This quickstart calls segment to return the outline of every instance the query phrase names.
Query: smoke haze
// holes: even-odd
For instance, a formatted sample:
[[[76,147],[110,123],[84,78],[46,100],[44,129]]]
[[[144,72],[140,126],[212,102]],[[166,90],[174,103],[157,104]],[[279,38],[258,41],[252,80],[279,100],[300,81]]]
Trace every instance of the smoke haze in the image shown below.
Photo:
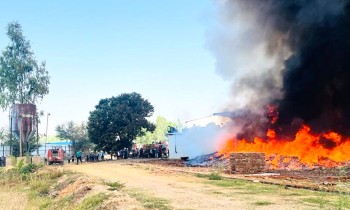
[[[233,111],[239,109],[249,109],[253,114],[246,118],[254,118],[243,123],[243,129],[240,136],[251,137],[248,130],[244,129],[245,125],[250,125],[250,131],[259,129],[258,133],[264,133],[270,126],[276,129],[278,135],[293,137],[297,129],[304,123],[311,125],[315,132],[332,130],[342,134],[350,135],[350,81],[350,47],[350,0],[225,0],[217,2],[218,21],[211,34],[208,43],[216,59],[216,70],[219,75],[232,82],[232,103],[227,107],[227,111]],[[279,113],[278,120],[272,125],[266,116],[266,107],[269,103],[276,105]],[[255,121],[255,125],[250,124]]]

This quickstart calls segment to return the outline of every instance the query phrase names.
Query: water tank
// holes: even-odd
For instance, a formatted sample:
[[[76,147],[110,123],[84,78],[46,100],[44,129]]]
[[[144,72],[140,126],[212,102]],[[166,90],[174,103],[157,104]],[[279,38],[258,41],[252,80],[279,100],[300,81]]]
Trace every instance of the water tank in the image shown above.
[[[17,136],[18,137],[20,136],[20,132],[22,132],[22,142],[26,142],[33,136],[36,131],[36,105],[32,104],[14,104],[12,108],[12,114],[11,112],[12,122],[12,130]]]

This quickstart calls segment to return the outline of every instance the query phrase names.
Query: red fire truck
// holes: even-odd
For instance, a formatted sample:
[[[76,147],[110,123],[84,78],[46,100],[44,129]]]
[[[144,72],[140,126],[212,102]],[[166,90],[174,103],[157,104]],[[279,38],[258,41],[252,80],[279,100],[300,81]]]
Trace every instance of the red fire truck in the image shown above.
[[[54,164],[55,163],[63,165],[64,161],[64,150],[60,148],[55,148],[53,149],[49,149],[47,152],[47,161],[48,165]]]

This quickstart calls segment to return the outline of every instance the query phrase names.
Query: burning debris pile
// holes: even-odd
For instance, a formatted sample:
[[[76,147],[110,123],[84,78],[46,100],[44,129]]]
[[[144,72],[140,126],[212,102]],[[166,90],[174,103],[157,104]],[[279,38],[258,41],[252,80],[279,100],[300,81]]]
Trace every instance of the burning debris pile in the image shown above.
[[[186,166],[198,166],[213,167],[217,167],[221,166],[226,167],[229,165],[229,160],[225,158],[223,154],[219,154],[216,152],[214,153],[203,155],[198,156],[191,159],[186,162]]]
[[[232,115],[232,130],[240,130],[236,132],[232,132],[225,136],[219,153],[228,155],[232,152],[265,152],[268,165],[274,168],[280,168],[299,169],[318,166],[331,167],[347,164],[350,160],[350,99],[348,95],[350,91],[350,52],[350,0],[301,0],[291,1],[269,0],[227,0],[220,2],[222,18],[222,24],[220,28],[223,32],[220,41],[227,41],[232,43],[220,43],[224,48],[213,46],[214,52],[217,57],[218,72],[226,78],[230,77],[233,81],[233,92],[236,98],[240,101],[226,111],[245,110],[239,117]],[[235,47],[240,40],[243,46],[239,46],[240,52],[229,47]],[[239,34],[233,39],[224,35],[231,34],[235,31]],[[236,62],[236,58],[247,62]],[[254,60],[257,65],[253,66]]]

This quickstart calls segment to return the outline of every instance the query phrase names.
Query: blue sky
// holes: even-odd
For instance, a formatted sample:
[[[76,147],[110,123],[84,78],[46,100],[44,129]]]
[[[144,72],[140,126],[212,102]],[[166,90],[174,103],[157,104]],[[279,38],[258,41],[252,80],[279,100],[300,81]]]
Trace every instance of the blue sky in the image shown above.
[[[206,46],[207,38],[214,16],[214,3],[210,0],[156,0],[128,0],[90,1],[86,0],[38,1],[20,1],[13,0],[0,2],[0,51],[10,42],[5,34],[7,24],[12,21],[18,21],[22,26],[25,36],[31,43],[32,48],[38,61],[45,60],[51,79],[50,92],[38,106],[38,109],[51,113],[49,120],[49,134],[53,134],[56,125],[70,121],[80,122],[87,121],[89,114],[100,99],[118,95],[122,93],[137,92],[150,101],[155,108],[155,117],[161,115],[172,121],[185,121],[210,115],[214,112],[220,111],[224,106],[227,99],[229,86],[224,80],[215,73],[215,60]],[[7,125],[8,120],[5,114],[1,114],[0,126]],[[47,123],[42,123],[39,133],[44,133]]]

